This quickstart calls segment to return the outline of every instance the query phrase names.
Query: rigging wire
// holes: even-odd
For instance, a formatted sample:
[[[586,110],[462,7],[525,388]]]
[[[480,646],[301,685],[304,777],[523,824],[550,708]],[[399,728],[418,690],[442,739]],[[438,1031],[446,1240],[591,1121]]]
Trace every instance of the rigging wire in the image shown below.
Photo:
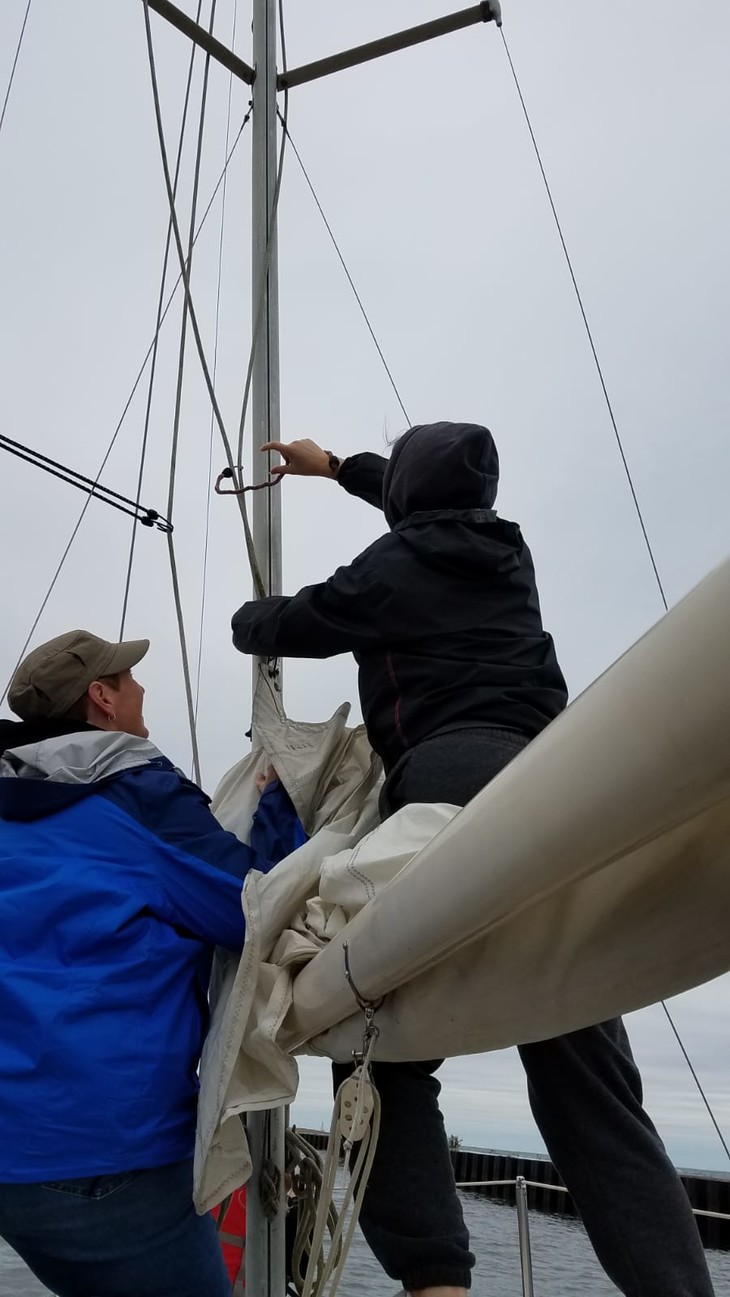
[[[730,1161],[730,1150],[698,1076],[665,1001],[661,1000],[661,1005],[697,1087],[712,1123],[724,1150]]]
[[[149,377],[137,482],[137,498],[141,496],[147,453],[153,396],[155,383],[160,330],[172,237],[171,221],[168,216],[168,222],[156,318],[156,323]],[[191,48],[176,159],[173,189],[176,194],[181,166],[195,59],[197,48],[193,43]],[[129,599],[137,536],[136,522],[132,528],[126,574],[119,634],[119,639],[123,641]],[[195,22],[199,22],[203,0],[198,0]]]
[[[91,496],[89,496],[82,509],[70,536],[46,593],[11,672],[0,698],[0,705],[5,701],[13,678],[26,653],[32,638],[48,603],[77,534],[80,528],[91,500]]]
[[[168,514],[173,515],[181,414],[189,311],[187,298],[183,298],[176,390],[170,462],[168,505]],[[188,276],[191,276],[194,245],[194,237],[205,127],[211,56],[208,52],[205,59],[200,105],[188,234],[188,245],[186,263]],[[211,0],[209,35],[213,33],[217,0]],[[176,191],[173,186],[173,200]]]
[[[211,409],[209,430],[208,467],[206,498],[206,514],[203,557],[203,572],[200,607],[194,709],[195,718],[197,722],[200,697],[207,585],[213,473],[214,416]],[[212,376],[214,386],[217,377],[224,240],[227,192],[227,176],[223,185],[219,231]],[[224,156],[228,154],[232,114],[233,72],[229,75]],[[230,45],[231,49],[235,48],[238,14],[238,0],[235,0]]]
[[[174,602],[180,647],[192,752],[192,763],[196,783],[202,787],[202,780],[196,721],[194,710],[191,678],[181,597],[173,534],[169,532],[167,537],[168,541],[168,554],[170,566]]]
[[[155,59],[150,22],[148,0],[143,0],[143,5],[149,62],[159,146],[173,229],[173,233],[180,267],[180,273],[201,368],[216,423],[218,427],[229,467],[234,475],[236,471],[232,450],[211,378],[192,296],[175,204],[163,126]],[[265,588],[254,547],[244,496],[237,496],[243,524],[247,551],[254,587],[259,596],[265,595]]]
[[[192,747],[193,768],[198,785],[202,783],[197,735],[196,717],[179,583],[173,542],[170,537],[168,545],[181,652]],[[168,511],[171,517],[174,505],[179,437],[185,364],[188,318],[188,303],[186,297],[183,301],[179,348],[178,366],[169,477]],[[211,57],[208,52],[205,59],[201,96],[188,236],[187,273],[191,275],[194,244],[194,237],[205,126]],[[211,0],[209,34],[213,33],[215,20],[216,0]],[[173,188],[173,202],[176,193]]]
[[[28,0],[22,23],[21,29],[11,69],[7,87],[0,116],[0,131],[2,131],[12,87],[23,42],[32,0]]]
[[[356,287],[341,250],[306,168],[286,124],[282,121],[283,128],[288,137],[289,143],[299,165],[305,180],[331,240],[365,323],[406,421],[410,425],[411,421],[390,368],[387,362],[360,295]]]
[[[644,540],[664,608],[668,612],[668,603],[628,462],[602,369],[573,266],[528,111],[503,28],[499,27],[500,34],[538,164],[579,307],[606,406]]]
[[[202,782],[194,700],[180,585],[173,538],[168,536],[168,551],[180,648],[192,751],[193,772],[198,785]],[[188,294],[183,298],[170,461],[168,493],[168,513],[172,515],[174,505],[183,385],[184,380],[188,317]],[[195,237],[195,226],[201,167],[211,58],[209,52],[205,59],[201,93],[189,223],[187,257],[184,261],[188,277],[191,271]],[[214,31],[216,0],[211,0],[209,34]],[[174,208],[177,175],[172,190],[172,204]],[[172,206],[168,227],[168,239],[172,223]],[[192,73],[192,59],[191,55],[190,76]]]
[[[627,459],[583,301],[554,200],[521,87],[503,28],[499,28],[509,66],[536,157],[575,293],[607,409],[649,558],[665,612],[669,606]],[[661,1006],[673,1032],[724,1150],[730,1161],[730,1150],[668,1007],[663,999]]]
[[[57,583],[74,542],[83,522],[92,497],[89,495],[82,508],[42,601],[0,697],[0,705],[4,702],[14,674],[23,659]],[[159,332],[159,328],[149,345],[136,376],[94,480],[94,486],[98,485],[99,481],[113,450],[151,356]],[[244,130],[251,117],[250,106],[238,131],[200,221],[196,235],[197,240],[212,208],[219,190],[227,174],[228,168]],[[168,314],[178,288],[183,281],[183,275],[180,271],[169,295],[160,322],[160,328]]]

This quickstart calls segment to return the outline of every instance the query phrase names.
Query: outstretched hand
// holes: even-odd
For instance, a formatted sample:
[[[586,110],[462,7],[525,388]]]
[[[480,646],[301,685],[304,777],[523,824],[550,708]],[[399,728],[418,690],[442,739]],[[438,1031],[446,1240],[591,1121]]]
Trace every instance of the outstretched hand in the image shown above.
[[[301,439],[288,443],[274,441],[263,444],[261,451],[277,451],[283,457],[284,463],[271,466],[271,475],[280,478],[286,474],[330,478],[335,478],[338,472],[330,467],[330,452],[324,450],[311,439]]]

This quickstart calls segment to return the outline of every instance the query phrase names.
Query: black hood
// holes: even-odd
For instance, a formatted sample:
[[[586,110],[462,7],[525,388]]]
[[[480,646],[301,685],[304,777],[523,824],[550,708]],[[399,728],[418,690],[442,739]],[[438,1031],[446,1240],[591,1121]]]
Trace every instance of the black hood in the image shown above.
[[[479,425],[442,422],[412,427],[395,442],[385,473],[383,484],[383,507],[386,519],[391,529],[414,513],[441,511],[446,513],[475,509],[491,509],[496,498],[499,475],[499,463],[497,450],[489,429]]]

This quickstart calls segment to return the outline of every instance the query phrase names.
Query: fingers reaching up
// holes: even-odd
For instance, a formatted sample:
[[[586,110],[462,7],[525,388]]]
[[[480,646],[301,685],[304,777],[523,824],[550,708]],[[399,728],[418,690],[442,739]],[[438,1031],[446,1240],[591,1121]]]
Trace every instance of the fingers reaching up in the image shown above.
[[[334,458],[330,452],[323,449],[311,439],[299,439],[289,443],[274,441],[266,443],[261,447],[262,452],[277,451],[285,462],[271,466],[271,474],[279,478],[289,474],[293,475],[332,478],[336,477],[339,464],[333,469],[331,462]]]

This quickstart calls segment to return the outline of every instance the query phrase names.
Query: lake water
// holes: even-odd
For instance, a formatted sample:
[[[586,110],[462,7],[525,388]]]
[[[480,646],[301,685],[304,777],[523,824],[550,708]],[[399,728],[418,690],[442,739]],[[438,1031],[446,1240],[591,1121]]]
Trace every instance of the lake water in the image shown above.
[[[615,1297],[617,1290],[606,1278],[596,1260],[581,1224],[574,1220],[531,1212],[530,1221],[535,1297]],[[522,1297],[516,1212],[514,1207],[489,1202],[476,1194],[461,1193],[465,1214],[477,1260],[473,1290],[478,1297]],[[358,1233],[354,1241],[340,1290],[342,1297],[392,1297],[397,1286],[386,1278]],[[27,1270],[20,1260],[0,1240],[0,1294],[4,1297],[47,1297],[47,1291]],[[713,1251],[707,1254],[717,1297],[730,1297],[730,1252]]]

